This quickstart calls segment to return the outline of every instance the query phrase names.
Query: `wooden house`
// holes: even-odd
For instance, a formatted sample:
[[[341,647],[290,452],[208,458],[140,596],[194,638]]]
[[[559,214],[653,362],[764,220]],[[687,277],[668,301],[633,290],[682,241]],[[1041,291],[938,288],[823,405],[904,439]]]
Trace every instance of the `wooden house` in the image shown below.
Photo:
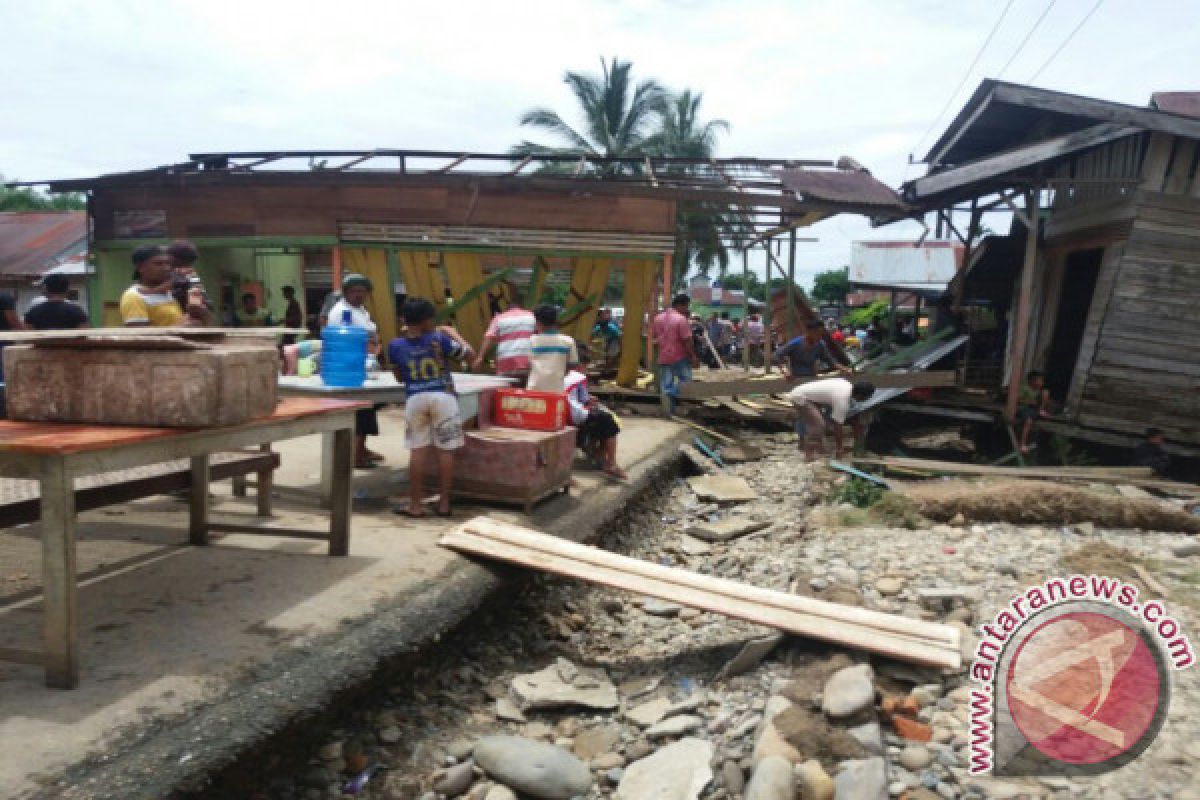
[[[396,293],[425,297],[452,313],[453,321],[469,340],[479,343],[492,313],[488,293],[508,291],[500,277],[515,278],[526,297],[538,297],[546,280],[569,283],[568,305],[578,309],[563,330],[579,338],[589,338],[597,306],[607,286],[620,287],[626,316],[618,381],[631,384],[643,359],[644,319],[672,284],[672,253],[677,247],[677,207],[690,203],[737,210],[738,226],[722,234],[726,246],[739,249],[843,211],[887,218],[905,210],[895,193],[856,164],[839,165],[829,161],[577,157],[548,155],[514,159],[511,155],[404,150],[205,153],[184,162],[142,171],[48,183],[52,191],[86,191],[95,273],[91,295],[93,320],[120,325],[117,300],[131,279],[130,253],[137,245],[187,239],[199,246],[201,277],[223,313],[244,291],[257,294],[264,306],[282,311],[280,289],[292,285],[311,311],[347,271],[367,274],[375,288],[368,305],[385,341],[396,335]]]
[[[1179,444],[1200,444],[1200,176],[1196,171],[1200,140],[1200,92],[1156,93],[1145,108],[1026,86],[985,80],[926,156],[928,174],[903,186],[904,200],[933,214],[965,243],[969,256],[953,287],[960,298],[989,300],[1008,321],[1001,382],[1008,386],[1008,414],[1016,408],[1018,384],[1031,369],[1043,371],[1073,433],[1114,443],[1158,426]],[[987,215],[1000,212],[1014,216],[1009,235],[980,237]]]

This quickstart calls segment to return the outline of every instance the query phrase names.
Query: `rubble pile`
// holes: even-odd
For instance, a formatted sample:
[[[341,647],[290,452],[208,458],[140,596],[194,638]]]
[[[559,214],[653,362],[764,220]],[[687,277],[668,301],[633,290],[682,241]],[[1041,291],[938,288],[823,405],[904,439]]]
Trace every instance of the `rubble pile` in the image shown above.
[[[536,575],[526,593],[509,599],[518,624],[474,624],[453,644],[454,659],[392,678],[392,690],[338,728],[322,732],[303,772],[268,777],[256,797],[310,799],[342,797],[491,800],[593,798],[624,800],[842,800],[1129,796],[1198,798],[1195,779],[1200,763],[1200,670],[1178,672],[1165,731],[1147,753],[1120,771],[1099,776],[996,780],[967,772],[968,663],[976,640],[973,630],[1024,585],[1067,571],[1071,557],[1101,545],[1131,553],[1152,568],[1183,628],[1195,631],[1200,566],[1192,540],[1182,535],[1098,528],[931,523],[919,530],[842,526],[854,510],[828,500],[844,477],[799,459],[792,436],[748,435],[764,458],[728,467],[717,481],[676,480],[628,514],[629,524],[602,544],[641,559],[762,586],[962,626],[965,667],[953,673],[913,667],[778,634],[774,631],[666,602]]]

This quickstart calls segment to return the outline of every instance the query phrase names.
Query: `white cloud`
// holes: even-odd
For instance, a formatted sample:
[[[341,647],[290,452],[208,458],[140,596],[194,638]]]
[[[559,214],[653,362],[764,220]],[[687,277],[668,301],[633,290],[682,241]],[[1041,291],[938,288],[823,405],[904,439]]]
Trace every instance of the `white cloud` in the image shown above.
[[[412,3],[344,1],[336,4],[277,0],[42,0],[0,0],[9,76],[0,87],[0,171],[23,179],[78,176],[177,162],[189,152],[235,149],[396,147],[501,150],[529,133],[516,125],[520,112],[535,104],[570,110],[572,98],[560,78],[565,69],[597,70],[601,55],[632,59],[640,76],[704,91],[706,113],[728,119],[734,127],[720,154],[812,158],[852,155],[893,186],[921,171],[906,160],[928,146],[984,76],[995,76],[1043,9],[1047,0],[1016,0],[982,60],[934,131],[923,137],[1000,13],[1001,4],[955,0],[759,0],[752,2],[613,0]],[[1183,0],[1108,0],[1038,80],[1038,84],[1142,105],[1153,90],[1197,88],[1195,31],[1200,28],[1200,4]],[[911,235],[916,226],[871,230],[863,219],[845,217],[813,227],[821,242],[800,247],[797,264],[803,275],[845,263],[852,238]],[[1092,0],[1059,0],[1004,78],[1025,82],[1091,7]]]

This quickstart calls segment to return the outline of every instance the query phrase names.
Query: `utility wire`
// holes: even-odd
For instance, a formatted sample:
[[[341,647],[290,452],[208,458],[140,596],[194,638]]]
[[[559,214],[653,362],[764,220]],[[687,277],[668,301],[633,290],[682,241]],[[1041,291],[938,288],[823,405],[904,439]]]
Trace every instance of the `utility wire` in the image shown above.
[[[997,32],[1002,22],[1015,1],[1009,0],[989,32],[962,78],[942,108],[919,139],[914,147],[914,152],[922,144],[942,118],[969,78],[972,72],[979,62],[983,54]]]
[[[1058,0],[1050,0],[1046,8],[1038,18],[998,74],[998,78],[1002,78],[1004,74],[1027,44],[1032,36],[1040,26],[1050,11],[1055,5]]]
[[[1057,57],[1070,42],[1084,25],[1106,0],[1098,0],[1076,26],[1067,36],[1054,52],[1050,56],[1031,76],[1028,80],[1030,84],[1040,76],[1040,75]]]

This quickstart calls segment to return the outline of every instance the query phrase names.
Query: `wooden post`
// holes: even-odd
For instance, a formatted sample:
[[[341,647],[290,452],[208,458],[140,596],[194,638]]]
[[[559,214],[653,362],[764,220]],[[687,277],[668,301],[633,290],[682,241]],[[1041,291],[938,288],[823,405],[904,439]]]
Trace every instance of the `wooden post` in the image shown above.
[[[788,306],[787,311],[787,340],[791,341],[796,335],[795,328],[796,319],[795,304],[795,275],[797,235],[795,227],[792,227],[789,233],[789,256],[787,280],[787,290],[786,297]]]
[[[336,292],[341,290],[343,276],[342,255],[340,245],[335,244],[332,248],[332,290]]]
[[[673,252],[667,252],[663,254],[663,299],[662,308],[669,308],[673,294],[672,283],[672,268]]]
[[[189,543],[196,546],[209,545],[209,486],[210,482],[209,455],[191,457],[191,483],[189,491]]]
[[[893,288],[890,292],[889,317],[888,326],[888,342],[895,342],[897,326],[897,291]]]
[[[922,302],[922,296],[918,293],[914,291],[914,308],[913,331],[914,342],[920,339],[920,322]]]
[[[743,362],[744,370],[749,372],[751,364],[750,361],[750,348],[747,329],[747,325],[749,316],[749,287],[748,250],[743,247],[742,254],[743,278],[743,314],[742,329],[743,351]]]
[[[336,430],[332,435],[332,482],[330,502],[330,525],[329,556],[348,556],[352,503],[352,491],[354,432],[353,427]]]
[[[763,243],[765,253],[767,257],[765,274],[766,286],[765,290],[764,325],[764,358],[765,374],[771,374],[772,368],[773,333],[772,326],[772,292],[770,287],[771,267],[770,240],[766,239]]]
[[[1010,422],[1015,416],[1019,400],[1019,393],[1024,380],[1025,356],[1031,321],[1032,295],[1033,282],[1038,246],[1039,210],[1039,190],[1031,189],[1026,192],[1025,212],[1027,225],[1027,237],[1023,264],[1018,292],[1018,301],[1012,325],[1011,369],[1005,411]]]
[[[79,683],[77,590],[76,579],[76,517],[74,480],[62,457],[56,457],[45,462],[40,479],[41,526],[44,612],[43,625],[43,644],[46,685],[51,688],[72,689]]]

